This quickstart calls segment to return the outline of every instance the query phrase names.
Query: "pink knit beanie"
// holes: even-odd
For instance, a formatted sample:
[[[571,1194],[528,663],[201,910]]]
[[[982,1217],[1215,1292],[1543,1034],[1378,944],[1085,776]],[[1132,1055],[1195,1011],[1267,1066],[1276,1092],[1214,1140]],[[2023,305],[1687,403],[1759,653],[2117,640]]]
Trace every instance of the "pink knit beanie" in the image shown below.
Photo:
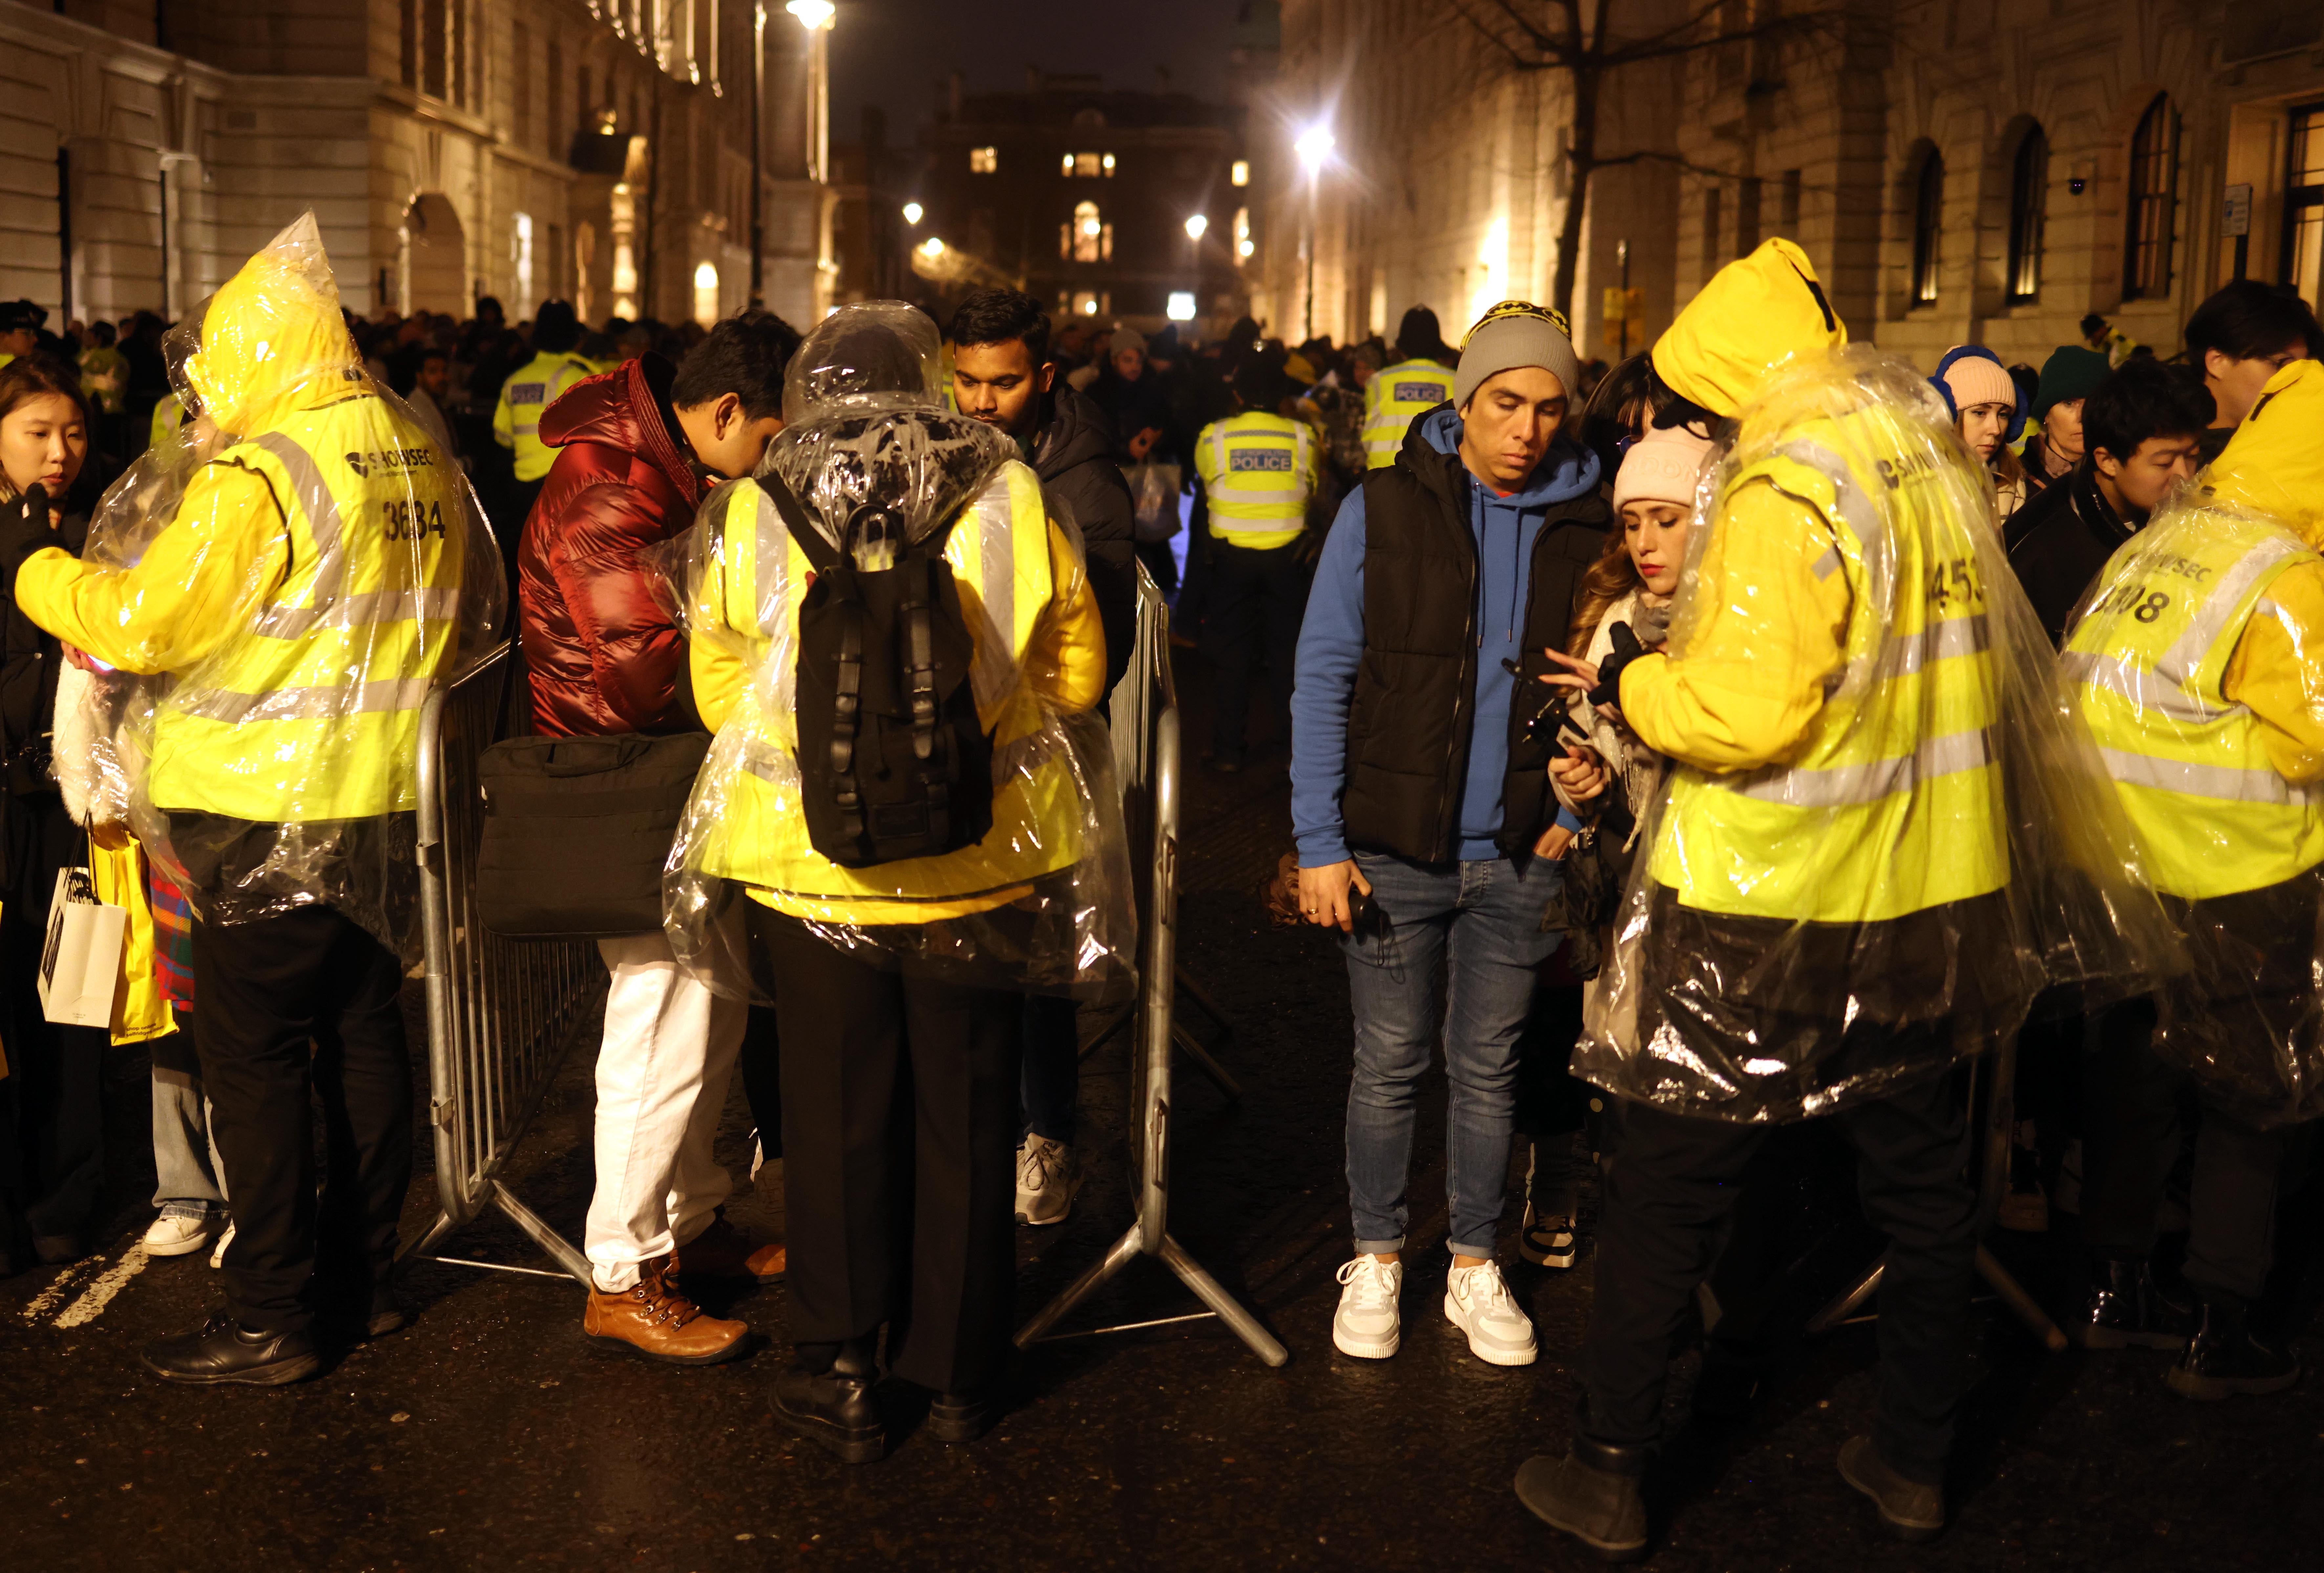
[[[1695,500],[1697,478],[1714,445],[1681,426],[1654,429],[1629,448],[1621,464],[1614,486],[1613,505],[1618,511],[1631,501],[1665,501],[1690,510]]]

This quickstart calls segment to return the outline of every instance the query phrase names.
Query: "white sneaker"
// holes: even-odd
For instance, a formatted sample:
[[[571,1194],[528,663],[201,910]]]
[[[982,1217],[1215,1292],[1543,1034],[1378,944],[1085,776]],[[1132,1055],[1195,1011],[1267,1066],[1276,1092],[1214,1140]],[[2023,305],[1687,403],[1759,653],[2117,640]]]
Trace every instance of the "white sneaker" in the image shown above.
[[[208,1214],[189,1216],[163,1214],[158,1217],[144,1233],[141,1243],[149,1256],[177,1256],[199,1251],[208,1241],[212,1220]]]
[[[1022,1224],[1044,1226],[1060,1223],[1068,1216],[1083,1179],[1073,1146],[1028,1133],[1019,1149],[1017,1165],[1016,1219]]]
[[[235,1227],[230,1219],[217,1240],[210,1258],[209,1265],[212,1269],[222,1269],[227,1248],[235,1237]]]
[[[1360,1255],[1343,1266],[1336,1276],[1343,1290],[1332,1329],[1334,1345],[1343,1354],[1364,1358],[1383,1359],[1394,1356],[1400,1345],[1399,1300],[1402,1274],[1402,1262],[1385,1262],[1370,1255]]]
[[[1488,1262],[1472,1268],[1453,1268],[1448,1277],[1444,1308],[1446,1318],[1467,1335],[1471,1352],[1483,1361],[1500,1366],[1524,1366],[1535,1363],[1538,1351],[1534,1328],[1508,1291],[1497,1264]]]

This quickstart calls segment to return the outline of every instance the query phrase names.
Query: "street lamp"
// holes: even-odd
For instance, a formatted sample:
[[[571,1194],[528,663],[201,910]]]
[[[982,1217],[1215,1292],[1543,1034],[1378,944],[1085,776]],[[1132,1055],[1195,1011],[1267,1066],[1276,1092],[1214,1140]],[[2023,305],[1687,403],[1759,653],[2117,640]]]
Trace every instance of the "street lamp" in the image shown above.
[[[1209,222],[1205,215],[1198,213],[1188,217],[1185,222],[1185,230],[1191,240],[1199,243],[1206,233]]]
[[[834,26],[836,8],[832,0],[789,0],[785,9],[810,32],[830,29]]]
[[[1305,272],[1305,338],[1314,338],[1314,273],[1318,228],[1318,188],[1320,173],[1336,148],[1336,137],[1327,124],[1319,121],[1302,131],[1294,143],[1294,150],[1306,173],[1310,192]]]
[[[901,212],[908,225],[916,226],[921,222],[925,211],[921,204],[915,200],[907,202],[902,207]]]
[[[946,248],[940,237],[931,236],[918,248],[923,255],[932,262],[941,258]]]

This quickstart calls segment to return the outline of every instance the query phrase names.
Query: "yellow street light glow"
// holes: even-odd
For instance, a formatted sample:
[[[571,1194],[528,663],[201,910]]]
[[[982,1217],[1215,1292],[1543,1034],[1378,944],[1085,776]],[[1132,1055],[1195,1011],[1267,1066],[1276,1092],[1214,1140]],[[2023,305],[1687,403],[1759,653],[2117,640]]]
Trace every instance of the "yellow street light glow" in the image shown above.
[[[835,17],[835,5],[833,0],[789,0],[785,9],[810,32],[833,28]]]
[[[1198,213],[1188,217],[1185,222],[1185,229],[1191,239],[1199,243],[1206,233],[1209,222],[1205,215]]]
[[[923,255],[933,261],[942,256],[945,251],[945,243],[938,237],[931,236],[918,248]]]
[[[916,201],[908,201],[901,209],[902,215],[909,225],[917,225],[921,222],[925,211],[921,204]]]
[[[1328,126],[1320,124],[1305,130],[1295,142],[1295,152],[1312,178],[1329,159],[1336,146],[1336,137]]]

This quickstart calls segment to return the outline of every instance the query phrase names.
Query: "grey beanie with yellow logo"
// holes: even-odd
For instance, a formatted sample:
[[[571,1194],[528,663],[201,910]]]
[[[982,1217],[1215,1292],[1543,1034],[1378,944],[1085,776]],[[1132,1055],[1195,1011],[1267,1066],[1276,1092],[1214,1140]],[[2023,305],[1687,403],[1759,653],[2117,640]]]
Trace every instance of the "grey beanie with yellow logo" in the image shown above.
[[[1555,310],[1522,301],[1504,301],[1485,313],[1471,331],[1463,345],[1456,372],[1452,402],[1456,410],[1464,409],[1475,391],[1497,373],[1522,367],[1541,367],[1557,377],[1569,400],[1578,403],[1581,397],[1579,363],[1563,315]]]

